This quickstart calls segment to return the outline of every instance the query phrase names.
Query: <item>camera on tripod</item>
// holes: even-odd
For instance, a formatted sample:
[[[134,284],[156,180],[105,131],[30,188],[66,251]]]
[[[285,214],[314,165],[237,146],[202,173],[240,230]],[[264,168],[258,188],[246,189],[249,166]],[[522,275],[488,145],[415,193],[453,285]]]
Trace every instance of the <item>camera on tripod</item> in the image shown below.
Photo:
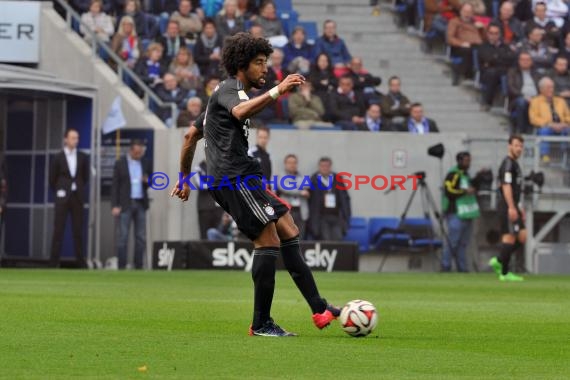
[[[530,174],[523,178],[524,182],[523,183],[523,194],[528,195],[535,193],[540,193],[544,184],[545,180],[543,172],[537,172],[531,171]],[[535,184],[538,189],[535,191]]]

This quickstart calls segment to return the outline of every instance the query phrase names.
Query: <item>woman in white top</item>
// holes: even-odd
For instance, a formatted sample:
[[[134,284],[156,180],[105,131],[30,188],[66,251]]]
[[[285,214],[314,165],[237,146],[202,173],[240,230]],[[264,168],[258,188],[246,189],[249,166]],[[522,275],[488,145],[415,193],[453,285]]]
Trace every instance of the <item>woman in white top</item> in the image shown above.
[[[114,32],[114,26],[111,17],[102,12],[102,0],[92,0],[90,6],[89,11],[81,15],[81,20],[91,31],[95,32],[98,37],[105,42],[109,42]],[[81,32],[84,36],[84,38],[87,42],[91,42],[91,36],[81,24]]]

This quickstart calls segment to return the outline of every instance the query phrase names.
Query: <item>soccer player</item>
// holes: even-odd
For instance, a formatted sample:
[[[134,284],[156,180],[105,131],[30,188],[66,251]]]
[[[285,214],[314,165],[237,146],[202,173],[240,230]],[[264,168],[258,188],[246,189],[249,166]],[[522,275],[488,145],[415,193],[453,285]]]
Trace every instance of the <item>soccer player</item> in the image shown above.
[[[502,243],[500,255],[491,259],[489,264],[498,275],[501,281],[524,281],[523,277],[516,275],[509,271],[509,264],[512,253],[516,251],[519,247],[523,246],[526,240],[526,231],[524,223],[525,219],[525,213],[520,203],[521,199],[522,185],[523,178],[521,169],[517,162],[523,151],[524,139],[519,135],[513,135],[509,137],[508,155],[503,161],[499,169],[499,181],[500,187],[498,205],[498,213],[500,221],[500,227],[502,235]]]
[[[209,192],[217,203],[233,217],[239,228],[254,244],[252,275],[254,286],[254,306],[253,321],[249,331],[249,335],[266,336],[295,336],[276,325],[270,314],[275,284],[276,258],[281,253],[286,268],[311,308],[313,321],[317,328],[323,329],[340,314],[340,310],[328,304],[320,295],[311,272],[301,255],[299,240],[299,231],[290,214],[288,205],[263,185],[260,164],[256,159],[248,156],[249,119],[279,97],[305,82],[305,78],[298,74],[289,75],[279,84],[260,96],[250,99],[246,94],[252,87],[259,89],[264,85],[267,72],[267,60],[273,49],[266,39],[254,37],[248,33],[239,33],[227,39],[222,51],[222,64],[229,77],[219,85],[209,100],[206,110],[187,131],[181,153],[181,171],[186,177],[190,172],[197,141],[204,137],[208,174],[214,177],[214,182],[209,188]],[[188,201],[190,189],[188,182],[179,180],[170,195],[177,196],[183,201]]]

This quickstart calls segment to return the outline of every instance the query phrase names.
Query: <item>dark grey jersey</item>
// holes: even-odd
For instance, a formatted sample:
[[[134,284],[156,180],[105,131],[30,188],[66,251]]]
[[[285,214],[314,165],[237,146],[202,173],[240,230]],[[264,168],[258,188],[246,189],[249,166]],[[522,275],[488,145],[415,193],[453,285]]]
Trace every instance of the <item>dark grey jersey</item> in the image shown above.
[[[244,177],[250,175],[256,175],[261,176],[261,168],[257,159],[248,156],[249,119],[242,122],[232,115],[231,110],[240,103],[249,99],[243,88],[243,84],[235,78],[229,78],[219,84],[219,85],[210,97],[206,110],[195,123],[196,128],[202,130],[205,140],[205,149],[208,175],[213,176],[215,180],[213,185],[217,186],[222,181],[233,180],[239,176]]]

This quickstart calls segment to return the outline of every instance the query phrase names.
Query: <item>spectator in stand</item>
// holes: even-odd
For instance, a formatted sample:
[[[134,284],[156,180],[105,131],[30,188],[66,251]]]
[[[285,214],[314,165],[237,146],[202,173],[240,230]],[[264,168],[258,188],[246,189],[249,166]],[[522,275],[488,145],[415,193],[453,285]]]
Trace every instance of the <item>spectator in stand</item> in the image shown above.
[[[531,55],[533,62],[533,66],[540,74],[544,74],[552,65],[553,59],[553,55],[546,43],[543,41],[544,31],[539,27],[534,27],[529,33],[527,39],[518,45],[519,51],[525,51]]]
[[[409,115],[411,102],[401,91],[401,82],[400,78],[396,76],[392,76],[388,81],[389,91],[382,99],[381,107],[384,117],[393,124],[395,128],[400,129],[403,127],[405,120]]]
[[[221,37],[217,32],[215,23],[211,18],[204,21],[203,30],[194,47],[194,58],[200,69],[201,75],[207,77],[220,75],[220,70],[221,50],[223,45],[223,41]]]
[[[224,0],[200,0],[200,6],[203,11],[204,17],[204,18],[208,18],[213,19],[221,10],[224,4]]]
[[[118,32],[113,37],[111,45],[112,50],[120,57],[123,59],[129,68],[133,69],[137,61],[140,57],[141,47],[135,28],[134,20],[129,16],[122,16]]]
[[[92,0],[71,0],[68,1],[73,8],[80,14],[84,13],[89,12],[92,4]],[[105,0],[101,2],[102,7],[101,9],[104,13],[109,14],[113,12],[113,6],[114,0]]]
[[[327,54],[321,52],[317,57],[310,70],[309,79],[312,85],[315,94],[320,97],[324,104],[326,104],[328,100],[328,94],[336,89],[338,84],[338,80],[334,74],[332,64],[331,66],[330,60]]]
[[[569,62],[570,62],[570,31],[564,34],[564,39],[562,42],[562,46],[560,50],[558,55],[566,57]]]
[[[264,38],[263,29],[260,25],[254,24],[250,26],[249,32],[253,37],[258,38]]]
[[[525,23],[532,19],[534,15],[533,14],[533,8],[531,0],[513,0],[514,10],[514,16],[521,22]]]
[[[522,24],[518,19],[514,17],[514,4],[510,1],[504,1],[501,5],[499,12],[499,18],[492,21],[501,27],[501,35],[503,38],[503,42],[509,46],[513,46],[521,41],[524,37],[524,32]]]
[[[335,76],[339,77],[347,73],[348,69],[347,68],[352,58],[344,41],[344,40],[337,36],[336,31],[336,23],[331,20],[325,20],[323,27],[323,35],[318,38],[315,44],[316,55],[323,53],[327,54],[334,69]]]
[[[565,99],[568,105],[570,105],[570,78],[568,70],[568,59],[564,56],[560,56],[556,58],[556,59],[552,69],[547,76],[551,78],[555,85],[555,95],[561,97]]]
[[[81,15],[81,20],[87,27],[90,30],[96,34],[98,38],[105,42],[109,42],[114,32],[114,26],[111,17],[102,11],[103,4],[101,0],[92,0],[90,4],[89,11]],[[81,24],[80,30],[83,35],[85,40],[89,43],[91,42],[91,36]]]
[[[469,3],[464,3],[461,8],[460,12],[460,16],[453,19],[449,22],[447,33],[447,38],[448,42],[451,47],[451,55],[460,59],[460,63],[456,63],[452,65],[453,75],[452,85],[458,85],[461,77],[473,78],[473,50],[477,48],[482,42],[480,34],[480,29],[484,26],[479,22],[475,22],[473,15],[473,6]]]
[[[140,58],[135,66],[135,72],[143,82],[152,87],[162,82],[162,77],[166,71],[166,68],[162,62],[163,46],[158,43],[151,43],[147,49],[146,55]]]
[[[179,0],[150,0],[151,4],[150,6],[151,12],[156,15],[167,16],[172,14],[178,10],[179,4]],[[195,10],[199,5],[199,1],[193,0],[192,2],[192,6]]]
[[[344,130],[355,130],[359,129],[357,124],[361,124],[365,121],[364,117],[366,112],[366,105],[364,100],[359,93],[355,92],[352,77],[348,76],[344,76],[339,79],[338,89],[329,94],[328,109],[330,113],[331,120],[334,124],[339,126]]]
[[[337,174],[332,171],[332,160],[327,157],[322,157],[319,161],[318,170],[311,178],[312,186],[310,190],[309,205],[309,213],[310,217],[308,225],[311,235],[315,240],[336,241],[342,240],[347,231],[351,214],[350,198],[347,191],[341,190],[344,186],[337,181]]]
[[[267,150],[267,148],[270,138],[270,129],[263,125],[258,125],[256,131],[256,145],[250,148],[248,152],[248,155],[258,160],[260,165],[263,179],[267,181],[272,179],[272,167],[270,155]]]
[[[243,16],[245,20],[249,20],[253,21],[257,16],[259,12],[258,5],[257,7],[258,2],[254,0],[237,0],[237,4],[238,10]]]
[[[180,26],[178,21],[174,20],[169,20],[167,25],[167,29],[165,34],[157,38],[157,42],[161,44],[163,48],[163,62],[167,67],[176,55],[181,47],[186,46],[185,38],[180,35]]]
[[[528,52],[520,52],[518,59],[518,66],[510,69],[507,74],[507,79],[510,109],[512,113],[513,130],[514,134],[531,133],[528,116],[528,109],[531,98],[538,94],[538,81],[540,77],[536,70],[533,67],[533,63],[532,58]]]
[[[426,51],[431,51],[433,41],[438,38],[445,41],[449,21],[458,16],[461,5],[461,0],[425,0],[424,29],[426,33]]]
[[[179,88],[176,78],[173,74],[168,73],[163,76],[163,83],[157,86],[156,91],[157,96],[164,102],[171,103],[175,103],[179,109],[184,109],[186,106],[186,100],[188,97],[188,93],[186,90]],[[159,108],[157,115],[170,127],[173,123],[172,116],[170,108]]]
[[[283,66],[283,60],[284,56],[282,50],[278,48],[275,48],[268,61],[268,70],[265,76],[265,84],[262,89],[262,92],[269,91],[272,87],[276,86],[286,78],[289,73]],[[274,120],[272,119],[284,120],[288,119],[288,115],[284,114],[283,102],[288,98],[288,94],[282,96],[273,104],[268,106],[264,109],[258,115],[259,118],[267,120]],[[259,95],[256,94],[254,97]]]
[[[492,106],[496,94],[501,85],[502,77],[506,76],[508,69],[514,65],[516,59],[516,55],[511,48],[502,42],[500,34],[500,27],[495,24],[490,24],[487,29],[487,42],[483,43],[479,49],[479,59],[481,74],[481,80],[483,95],[483,102],[482,106],[483,110],[488,111]]]
[[[312,93],[312,86],[311,82],[307,81],[298,87],[297,91],[289,96],[289,115],[294,125],[300,129],[307,129],[313,125],[326,126],[332,126],[332,124],[324,121],[325,110],[324,105],[320,97]]]
[[[570,111],[565,100],[562,98],[554,95],[554,83],[549,77],[544,77],[539,82],[539,86],[540,94],[530,100],[529,114],[530,124],[535,127],[536,133],[540,136],[548,136],[557,135],[568,136],[568,132],[570,128]],[[546,163],[550,163],[550,143],[540,143],[540,154],[542,162]]]
[[[366,114],[364,123],[359,126],[361,130],[373,132],[388,132],[395,131],[390,121],[382,117],[381,106],[375,103],[371,103],[368,107]]]
[[[182,46],[179,50],[175,58],[169,66],[169,72],[174,74],[178,83],[181,88],[188,91],[192,96],[196,95],[202,84],[202,80],[199,68],[197,64],[194,61],[192,53],[186,46]]]
[[[558,49],[559,44],[560,34],[560,30],[553,21],[549,19],[546,15],[546,4],[543,2],[537,2],[534,8],[534,17],[525,24],[525,31],[527,36],[534,28],[539,28],[543,30],[544,36],[544,40],[549,47]]]
[[[202,100],[203,106],[203,111],[205,111],[205,109],[208,103],[210,97],[220,82],[220,77],[216,76],[210,76],[212,77],[207,77],[205,81],[204,82],[204,87],[198,92],[198,96]]]
[[[198,97],[191,97],[186,103],[186,109],[181,111],[178,116],[176,124],[176,128],[188,128],[196,121],[198,117],[202,112],[203,105],[202,100]]]
[[[224,7],[216,16],[215,22],[218,33],[220,34],[222,38],[236,34],[236,33],[245,31],[244,19],[242,15],[238,10],[237,4],[237,0],[225,0]]]
[[[154,17],[140,10],[140,4],[139,0],[126,0],[122,16],[120,17],[129,16],[134,20],[135,28],[138,36],[141,40],[144,39],[151,40],[155,38],[159,32],[159,25]],[[119,24],[120,27],[120,21]]]
[[[381,84],[381,78],[371,75],[368,71],[363,68],[363,63],[361,57],[353,57],[350,63],[348,74],[353,78],[354,87],[355,91],[360,92],[368,103],[373,102],[379,103],[381,100],[381,94],[374,88]]]
[[[282,22],[277,16],[275,5],[272,1],[265,1],[260,8],[259,16],[255,19],[255,23],[261,26],[264,33],[264,37],[269,40],[273,47],[281,48],[286,45],[288,41],[286,36],[284,34]]]
[[[277,182],[277,189],[279,197],[287,202],[291,206],[290,213],[295,223],[299,229],[299,239],[305,240],[306,224],[309,217],[309,210],[308,199],[310,194],[308,189],[301,189],[300,186],[303,182],[305,178],[298,172],[298,160],[296,155],[292,154],[288,154],[284,160],[284,173]]]
[[[438,133],[439,130],[435,121],[424,116],[423,108],[422,104],[418,103],[413,103],[410,107],[410,116],[407,121],[407,125],[408,131],[412,134],[421,134]]]
[[[202,22],[200,18],[197,14],[192,11],[192,5],[190,0],[180,0],[179,6],[178,10],[171,15],[170,20],[174,20],[178,22],[180,28],[180,32],[181,36],[185,38],[187,42],[196,40],[197,35],[202,31]]]
[[[491,20],[487,15],[487,12],[485,2],[482,0],[462,0],[462,3],[468,3],[472,5],[473,9],[474,18],[478,21],[482,22],[486,27]]]
[[[313,46],[308,44],[306,41],[306,36],[304,28],[301,26],[296,26],[293,31],[289,42],[283,47],[284,57],[283,65],[292,73],[299,73],[303,75],[308,75],[311,63],[315,59]]]
[[[558,28],[562,28],[567,20],[569,9],[567,2],[562,0],[532,0],[533,8],[535,8],[537,3],[542,2],[546,3],[546,17],[553,21]]]

